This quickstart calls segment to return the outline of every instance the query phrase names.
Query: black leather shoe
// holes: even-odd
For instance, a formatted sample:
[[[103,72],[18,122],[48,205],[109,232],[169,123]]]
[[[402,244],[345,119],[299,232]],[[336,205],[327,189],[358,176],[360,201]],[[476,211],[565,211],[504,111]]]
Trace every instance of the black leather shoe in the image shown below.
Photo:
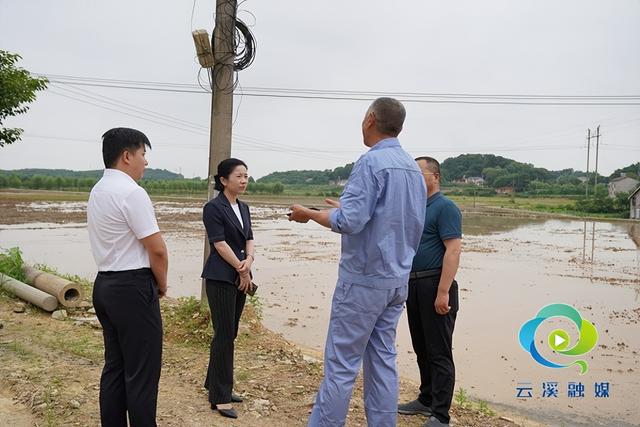
[[[236,419],[238,416],[236,412],[233,408],[227,409],[223,409],[217,408],[218,412],[224,417]]]
[[[239,403],[243,402],[243,398],[240,396],[234,393],[232,393],[231,396],[231,402],[238,403]]]
[[[217,408],[217,405],[213,403],[210,404],[212,410],[217,410],[222,416],[230,418],[238,418],[238,416],[236,412],[233,408],[225,409]]]

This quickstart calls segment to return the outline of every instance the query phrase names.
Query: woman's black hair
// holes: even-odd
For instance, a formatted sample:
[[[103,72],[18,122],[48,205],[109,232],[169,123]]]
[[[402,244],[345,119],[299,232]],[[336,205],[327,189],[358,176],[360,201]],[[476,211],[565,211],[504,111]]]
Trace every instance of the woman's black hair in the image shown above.
[[[224,186],[222,183],[220,178],[228,179],[230,175],[237,166],[243,166],[248,169],[247,165],[241,160],[234,158],[229,158],[220,162],[217,167],[217,175],[214,176],[215,185],[214,189],[221,192],[224,191]]]

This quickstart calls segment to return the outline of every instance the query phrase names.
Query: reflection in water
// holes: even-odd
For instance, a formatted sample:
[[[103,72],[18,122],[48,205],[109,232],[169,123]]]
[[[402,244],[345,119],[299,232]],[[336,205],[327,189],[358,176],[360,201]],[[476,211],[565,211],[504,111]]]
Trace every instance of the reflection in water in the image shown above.
[[[630,224],[628,233],[631,239],[636,246],[636,272],[640,278],[640,225],[636,223]],[[640,293],[640,289],[636,289],[637,295],[636,294],[637,300]]]
[[[591,225],[590,244],[591,246],[590,259],[587,261],[591,264],[592,268],[594,263],[595,243],[595,238],[596,222],[592,220]],[[586,253],[587,243],[587,221],[585,220],[583,224],[583,241],[582,262],[587,263]],[[593,268],[592,269],[592,276],[593,274]]]
[[[547,220],[523,217],[491,216],[474,213],[470,214],[463,212],[463,234],[468,235],[477,236],[501,233],[512,231],[523,227],[527,227],[536,224],[542,224]]]

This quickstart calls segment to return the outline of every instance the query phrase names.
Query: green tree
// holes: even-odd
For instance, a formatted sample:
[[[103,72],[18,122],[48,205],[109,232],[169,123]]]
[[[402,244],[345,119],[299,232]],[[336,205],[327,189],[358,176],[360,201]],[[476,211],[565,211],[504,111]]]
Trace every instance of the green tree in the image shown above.
[[[48,81],[46,78],[32,78],[29,72],[16,66],[20,56],[0,49],[0,147],[20,140],[23,129],[17,128],[5,128],[3,124],[4,120],[8,117],[25,113],[28,109],[28,104],[34,101],[36,97],[35,93],[46,88]]]

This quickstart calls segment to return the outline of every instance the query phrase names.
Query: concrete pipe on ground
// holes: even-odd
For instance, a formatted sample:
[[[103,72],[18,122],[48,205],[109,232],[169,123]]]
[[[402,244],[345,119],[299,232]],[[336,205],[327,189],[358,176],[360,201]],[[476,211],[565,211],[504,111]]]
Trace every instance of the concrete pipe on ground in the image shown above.
[[[26,282],[31,285],[57,298],[58,302],[65,307],[74,308],[82,301],[83,295],[82,287],[78,284],[52,274],[39,270],[27,265],[23,265],[22,269],[26,276]]]
[[[58,305],[58,301],[56,297],[44,292],[29,285],[12,278],[12,277],[0,273],[0,286],[22,299],[47,311],[51,312],[57,309]]]

